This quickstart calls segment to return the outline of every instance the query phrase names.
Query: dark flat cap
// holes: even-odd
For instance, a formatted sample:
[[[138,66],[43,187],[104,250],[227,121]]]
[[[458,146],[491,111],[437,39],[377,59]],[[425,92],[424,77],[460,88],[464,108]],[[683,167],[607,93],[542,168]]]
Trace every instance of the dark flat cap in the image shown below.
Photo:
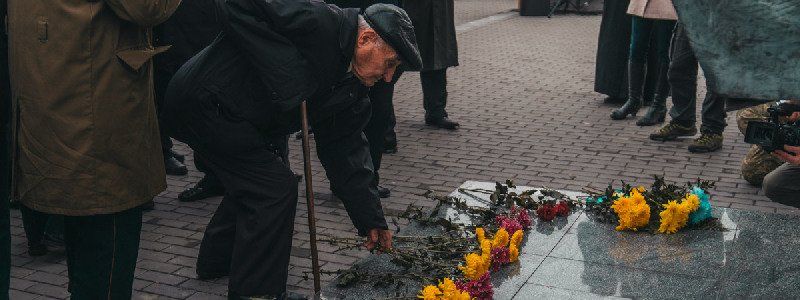
[[[418,48],[413,26],[409,17],[404,10],[396,6],[389,4],[375,4],[366,8],[363,14],[365,21],[377,32],[379,36],[397,52],[406,69],[410,71],[419,71],[422,67],[422,59]]]

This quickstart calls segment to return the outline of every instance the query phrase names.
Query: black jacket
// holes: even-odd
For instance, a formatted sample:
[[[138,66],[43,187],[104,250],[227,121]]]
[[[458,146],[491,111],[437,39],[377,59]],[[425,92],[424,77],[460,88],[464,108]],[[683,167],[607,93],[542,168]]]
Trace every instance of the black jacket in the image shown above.
[[[377,186],[366,140],[361,132],[370,116],[369,100],[366,95],[367,89],[349,70],[354,52],[358,25],[358,9],[342,9],[316,0],[218,0],[217,4],[223,31],[211,45],[196,55],[180,69],[171,82],[167,96],[168,111],[179,111],[192,106],[192,92],[203,89],[216,95],[221,109],[247,120],[267,136],[285,135],[299,130],[300,119],[299,106],[304,99],[308,101],[310,123],[314,128],[318,156],[324,167],[335,194],[342,199],[355,226],[362,236],[371,228],[387,228],[377,192]]]

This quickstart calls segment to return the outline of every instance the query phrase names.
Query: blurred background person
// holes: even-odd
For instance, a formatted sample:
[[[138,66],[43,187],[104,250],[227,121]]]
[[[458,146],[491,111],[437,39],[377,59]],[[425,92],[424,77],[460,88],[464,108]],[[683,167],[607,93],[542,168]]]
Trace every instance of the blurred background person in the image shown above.
[[[629,115],[635,116],[641,107],[646,73],[652,72],[656,78],[655,91],[653,104],[643,118],[637,121],[638,126],[649,126],[663,122],[666,114],[666,100],[670,91],[667,79],[667,72],[669,64],[669,44],[677,15],[672,4],[671,0],[631,0],[627,11],[632,17],[631,37],[628,68],[628,99],[622,106],[611,113],[611,119],[620,120],[626,119]],[[657,67],[652,70],[646,70],[648,52],[654,52],[657,56]],[[655,47],[648,47],[652,43]]]
[[[458,66],[458,53],[454,17],[454,0],[402,0],[402,6],[407,12],[412,21],[417,38],[420,52],[423,59],[423,67],[420,73],[420,77],[423,93],[423,103],[425,111],[425,124],[439,128],[454,130],[458,128],[459,123],[450,120],[446,108],[448,95],[447,88],[447,68]]]
[[[214,0],[193,0],[183,2],[169,19],[160,25],[154,28],[156,43],[160,45],[171,45],[170,49],[156,56],[154,65],[155,69],[154,80],[156,101],[160,109],[169,82],[180,67],[214,40],[220,32],[221,28],[214,4]],[[222,184],[204,162],[203,157],[194,152],[194,163],[197,169],[204,173],[204,177],[193,186],[189,187],[178,195],[178,200],[182,202],[190,202],[224,194],[224,188]],[[169,136],[165,131],[165,126],[160,126],[160,133],[167,174],[174,175],[181,175],[186,174],[186,167],[183,163],[185,158],[171,149],[173,145]]]

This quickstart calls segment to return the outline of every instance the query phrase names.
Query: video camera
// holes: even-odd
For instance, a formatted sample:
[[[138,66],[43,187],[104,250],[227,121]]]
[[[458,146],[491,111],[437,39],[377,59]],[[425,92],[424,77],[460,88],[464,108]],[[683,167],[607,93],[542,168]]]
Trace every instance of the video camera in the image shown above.
[[[772,152],[779,149],[783,149],[785,145],[796,146],[800,146],[800,121],[791,123],[781,122],[781,117],[789,116],[796,112],[800,112],[800,104],[784,101],[782,101],[768,109],[770,117],[769,122],[755,121],[749,121],[744,139],[746,143],[758,145],[767,152]]]

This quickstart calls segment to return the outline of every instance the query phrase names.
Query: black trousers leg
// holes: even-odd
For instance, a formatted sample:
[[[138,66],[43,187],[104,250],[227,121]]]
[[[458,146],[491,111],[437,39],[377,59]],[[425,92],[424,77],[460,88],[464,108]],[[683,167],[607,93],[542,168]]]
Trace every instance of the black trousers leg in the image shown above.
[[[213,189],[218,188],[222,188],[222,184],[211,169],[208,167],[206,162],[201,153],[194,151],[194,164],[198,170],[204,173],[204,177],[199,181],[198,185],[202,184],[204,188],[211,188]]]
[[[51,216],[50,214],[45,213],[33,210],[21,204],[20,208],[23,225],[27,240],[29,246],[42,243],[47,227],[48,222]]]
[[[71,216],[64,216],[65,239],[71,299],[77,300],[90,299],[131,299],[132,286],[138,255],[142,216],[141,208],[135,208],[114,214],[75,217]]]
[[[446,110],[447,97],[448,95],[447,90],[446,69],[441,70],[427,71],[420,72],[420,76],[423,93],[423,104],[426,112],[425,115],[426,120],[443,118],[448,117]]]
[[[207,92],[193,101],[197,105],[179,115],[183,118],[172,129],[173,133],[200,154],[209,169],[220,179],[226,190],[221,216],[215,214],[209,227],[211,234],[203,239],[203,244],[231,243],[230,235],[215,234],[216,228],[228,234],[233,233],[230,269],[229,294],[244,296],[277,295],[285,292],[297,200],[297,179],[285,163],[279,150],[286,146],[277,144],[277,140],[287,141],[285,136],[269,139],[264,137],[252,125],[241,119],[230,115],[216,105],[216,96]],[[227,260],[227,248],[217,252],[224,256],[217,261]],[[213,245],[200,245],[204,249],[214,249]]]
[[[197,273],[200,274],[204,273],[209,274],[222,274],[229,273],[235,240],[236,226],[236,213],[233,208],[233,204],[225,205],[231,200],[225,200],[229,197],[226,195],[221,202],[206,228],[199,250],[196,266]]]
[[[668,79],[671,89],[673,106],[669,113],[673,122],[686,126],[694,126],[696,122],[696,104],[697,82],[698,63],[690,44],[684,28],[679,22],[674,31],[671,44],[671,57],[670,66],[668,72]]]
[[[393,100],[390,104],[391,108],[391,113],[389,119],[389,127],[386,132],[384,139],[384,144],[385,148],[389,148],[396,147],[398,143],[395,129],[396,125],[396,117],[393,104]]]
[[[370,146],[370,153],[376,177],[380,168],[384,146],[384,139],[388,130],[393,112],[392,100],[394,89],[394,84],[384,82],[380,82],[371,88],[369,94],[371,106],[371,115],[370,120],[365,127],[364,132]]]

